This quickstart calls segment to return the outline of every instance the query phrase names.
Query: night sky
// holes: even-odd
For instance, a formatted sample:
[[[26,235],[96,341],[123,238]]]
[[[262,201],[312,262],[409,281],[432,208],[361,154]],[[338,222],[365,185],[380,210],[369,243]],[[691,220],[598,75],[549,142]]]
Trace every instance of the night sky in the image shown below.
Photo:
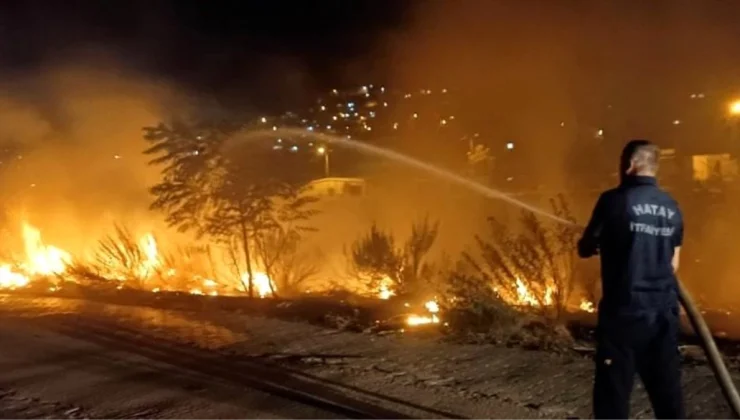
[[[386,0],[320,1],[267,0],[263,1],[129,0],[94,1],[88,0],[38,1],[7,1],[0,3],[0,66],[5,74],[32,72],[42,65],[84,51],[98,51],[124,58],[126,65],[138,71],[182,84],[200,93],[211,94],[222,100],[238,105],[244,94],[268,107],[275,91],[289,87],[308,95],[341,83],[352,84],[361,82],[348,77],[345,65],[367,57],[373,49],[376,36],[403,23],[406,11],[415,2]],[[382,58],[376,55],[369,66],[359,66],[355,76],[358,80],[382,74]]]
[[[252,107],[266,112],[282,111],[331,88],[375,82],[406,88],[460,87],[474,93],[465,101],[476,106],[485,103],[492,118],[510,121],[518,116],[527,120],[550,115],[556,122],[576,116],[555,114],[564,109],[590,120],[605,120],[604,110],[623,108],[621,120],[636,119],[647,113],[654,120],[686,119],[687,97],[700,91],[716,102],[708,112],[720,114],[720,104],[737,94],[740,82],[740,2],[727,1],[657,0],[589,1],[400,0],[250,1],[139,0],[86,1],[82,0],[0,1],[0,75],[7,80],[32,74],[52,62],[75,62],[75,56],[85,53],[84,64],[89,65],[96,54],[115,57],[118,63],[151,79],[159,79],[233,107]],[[637,116],[624,115],[638,108]],[[656,109],[666,114],[655,116]]]

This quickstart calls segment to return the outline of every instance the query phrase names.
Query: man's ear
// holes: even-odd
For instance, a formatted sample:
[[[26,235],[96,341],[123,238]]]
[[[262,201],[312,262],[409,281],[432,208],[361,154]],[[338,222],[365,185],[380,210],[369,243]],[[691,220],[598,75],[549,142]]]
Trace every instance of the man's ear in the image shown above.
[[[634,174],[636,169],[635,166],[634,160],[630,160],[628,168],[625,170],[625,174],[628,175],[632,175]]]

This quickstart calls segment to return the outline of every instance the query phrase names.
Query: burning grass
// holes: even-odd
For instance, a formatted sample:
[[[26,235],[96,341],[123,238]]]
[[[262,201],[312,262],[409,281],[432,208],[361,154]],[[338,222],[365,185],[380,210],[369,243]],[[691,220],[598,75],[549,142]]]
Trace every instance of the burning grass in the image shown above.
[[[534,347],[557,348],[570,341],[563,322],[566,314],[572,312],[595,312],[592,301],[583,296],[576,303],[574,291],[579,280],[575,262],[576,230],[558,225],[549,225],[529,213],[523,213],[520,232],[515,233],[491,218],[491,234],[476,237],[477,249],[466,253],[457,264],[430,264],[425,257],[434,244],[437,226],[425,220],[412,226],[410,238],[401,247],[393,235],[373,225],[367,233],[356,240],[347,254],[351,273],[363,280],[370,291],[377,290],[377,298],[424,302],[428,314],[407,314],[406,325],[446,324],[453,330],[495,342],[515,342]],[[552,201],[555,213],[562,217],[569,217],[569,211],[563,198]],[[429,299],[430,292],[437,297]]]
[[[209,247],[201,248],[178,249],[177,253],[163,254],[153,233],[146,233],[137,238],[131,231],[122,226],[115,226],[113,233],[101,239],[92,253],[86,256],[74,256],[61,249],[43,242],[40,231],[25,221],[21,225],[21,234],[24,245],[24,256],[0,265],[0,289],[12,290],[29,286],[36,280],[45,279],[51,281],[51,289],[57,289],[70,282],[94,285],[114,285],[117,289],[130,288],[154,292],[177,291],[198,295],[240,295],[244,290],[242,279],[229,274],[230,270],[218,270]],[[260,297],[269,297],[275,287],[265,273],[256,271],[253,275],[253,283]]]
[[[564,341],[560,320],[565,311],[594,312],[593,304],[584,298],[577,305],[568,300],[575,277],[570,253],[574,250],[557,242],[570,243],[564,232],[553,230],[536,219],[524,217],[524,232],[515,236],[492,220],[492,235],[477,238],[478,253],[469,252],[454,266],[429,261],[427,255],[435,242],[438,225],[425,220],[413,225],[409,238],[398,247],[392,234],[382,232],[375,226],[351,246],[350,261],[356,275],[364,279],[364,299],[383,303],[375,313],[374,322],[358,321],[351,312],[329,322],[343,328],[352,325],[361,330],[442,329],[463,332],[478,341],[513,343],[540,348],[555,347],[552,343]],[[245,295],[248,274],[236,261],[234,250],[207,246],[178,248],[166,253],[153,233],[137,235],[123,226],[115,226],[88,255],[75,255],[43,242],[41,231],[24,221],[20,230],[24,245],[24,255],[0,265],[0,289],[21,289],[37,284],[48,284],[50,292],[58,292],[73,283],[100,288],[161,293],[172,292],[206,296],[241,296]],[[275,283],[265,271],[259,271],[260,261],[253,261],[252,281],[258,298],[277,297],[281,289],[300,286],[302,274],[285,265],[294,261],[298,244],[292,243],[289,250],[273,261],[270,270],[284,280]],[[272,243],[260,244],[266,256]],[[304,273],[312,273],[315,266],[309,264]],[[276,236],[276,244],[283,244],[284,240]],[[352,300],[343,298],[340,302],[346,303]]]

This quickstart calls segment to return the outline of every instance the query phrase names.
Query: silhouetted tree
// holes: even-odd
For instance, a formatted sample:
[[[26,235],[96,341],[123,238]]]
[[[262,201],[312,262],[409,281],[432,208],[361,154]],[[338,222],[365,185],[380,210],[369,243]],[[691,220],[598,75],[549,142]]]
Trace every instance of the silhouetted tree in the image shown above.
[[[299,224],[312,216],[313,212],[307,208],[315,199],[302,192],[300,180],[285,163],[283,154],[276,152],[263,141],[233,144],[245,129],[243,125],[229,120],[210,121],[191,124],[178,122],[145,128],[145,138],[151,145],[144,153],[154,156],[150,164],[162,166],[162,179],[150,189],[155,198],[152,208],[165,212],[167,222],[181,231],[193,231],[199,236],[207,236],[226,244],[238,244],[242,251],[248,279],[246,286],[250,297],[254,296],[253,279],[254,243],[261,241],[260,237],[290,224],[293,233],[301,231]]]

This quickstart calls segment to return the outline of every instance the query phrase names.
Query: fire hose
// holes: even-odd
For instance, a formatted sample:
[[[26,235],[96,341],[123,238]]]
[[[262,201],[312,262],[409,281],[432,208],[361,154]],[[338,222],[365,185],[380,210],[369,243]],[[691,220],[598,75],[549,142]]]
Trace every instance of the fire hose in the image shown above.
[[[694,303],[690,295],[680,282],[678,282],[679,297],[695,332],[700,339],[700,342],[708,360],[710,366],[726,400],[730,407],[733,413],[735,418],[740,419],[740,396],[724,361],[722,356],[704,319]]]

